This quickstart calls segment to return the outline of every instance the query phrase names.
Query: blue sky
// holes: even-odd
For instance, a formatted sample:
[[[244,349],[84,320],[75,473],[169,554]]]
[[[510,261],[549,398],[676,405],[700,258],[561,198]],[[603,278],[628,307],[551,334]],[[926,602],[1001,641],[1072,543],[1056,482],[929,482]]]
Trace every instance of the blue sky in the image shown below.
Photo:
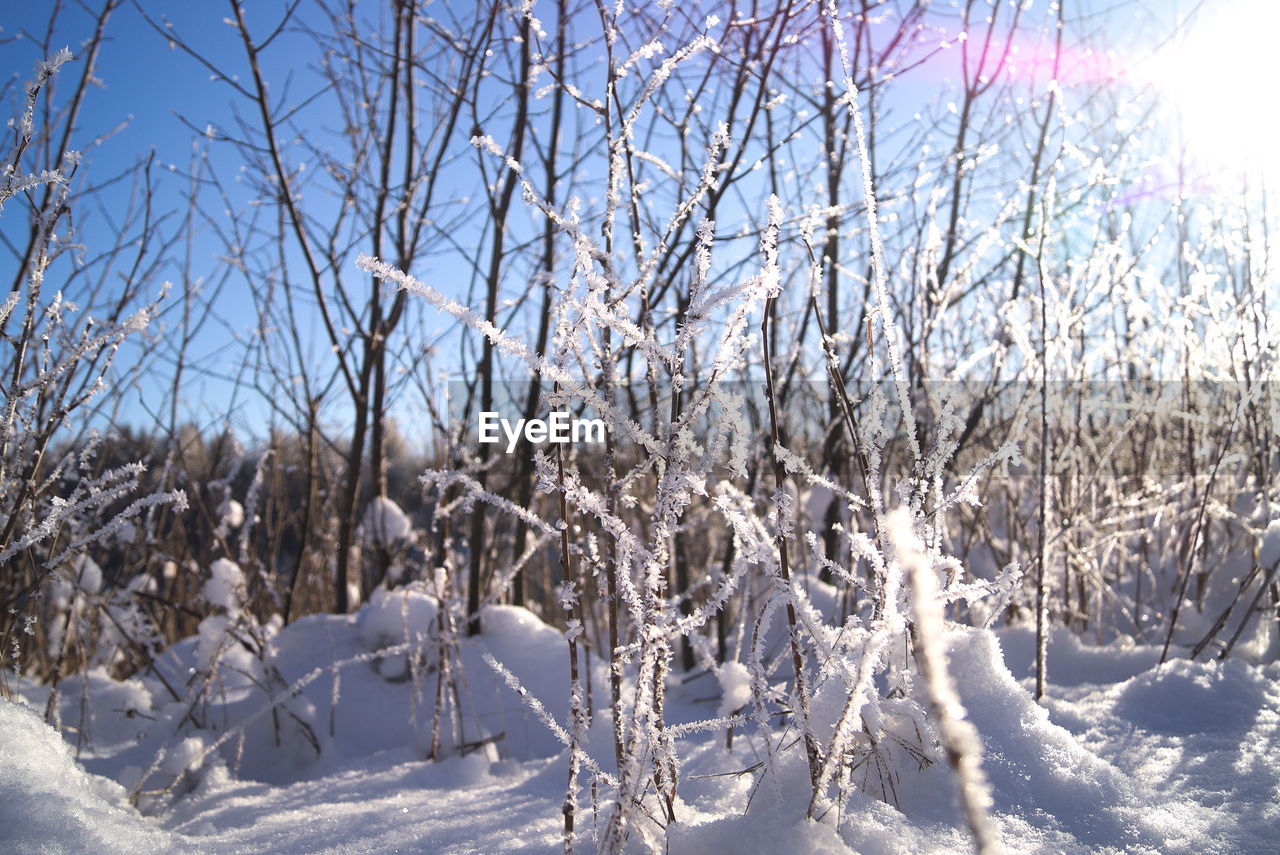
[[[154,175],[158,211],[181,217],[194,138],[187,121],[197,126],[228,120],[229,87],[156,33],[132,3],[124,3],[110,16],[97,64],[97,85],[89,94],[70,147],[87,152],[83,167],[91,184],[125,171],[154,152]],[[185,397],[185,417],[214,428],[225,415],[232,385],[219,378],[237,367],[241,352],[232,343],[233,333],[245,334],[254,323],[249,301],[235,290],[242,284],[231,281],[218,305],[218,317],[208,320],[195,348],[212,375],[192,380]],[[8,80],[27,81],[44,52],[39,43],[46,38],[48,7],[43,3],[13,3],[5,13],[0,67]],[[150,13],[161,19],[154,7],[163,5],[163,15],[186,37],[197,41],[237,73],[241,62],[234,30],[223,22],[224,3],[148,3]],[[79,61],[65,66],[58,85],[68,91],[83,69],[84,41],[93,33],[94,19],[80,5],[66,4],[49,44],[53,49],[67,45]],[[154,373],[125,398],[125,421],[145,425],[168,412],[163,406],[167,380],[163,371]],[[196,233],[190,250],[194,275],[214,279],[223,247],[203,229]],[[176,323],[184,277],[179,254],[161,270],[160,278],[172,281],[175,288],[164,304],[169,314],[152,325],[151,331],[160,334]],[[108,196],[105,210],[87,206],[76,209],[77,225],[86,246],[108,239],[104,226],[115,196]],[[117,364],[124,368],[139,355],[128,346],[121,351]],[[8,255],[0,259],[0,271],[11,277],[12,261]],[[249,421],[262,418],[260,412],[241,412]],[[215,159],[224,153],[213,147],[210,152]],[[243,405],[258,410],[247,396]]]
[[[94,180],[123,170],[155,151],[158,197],[163,208],[182,216],[182,195],[188,183],[184,175],[193,153],[194,128],[234,126],[233,93],[225,81],[211,79],[211,72],[152,30],[133,3],[125,3],[114,13],[101,54],[97,76],[102,86],[89,96],[74,147],[83,148],[97,135],[123,124],[120,130],[94,148],[87,165]],[[245,281],[231,276],[194,346],[196,360],[207,373],[193,376],[183,398],[184,416],[213,427],[226,415],[242,353],[235,337],[252,335],[255,321]],[[225,23],[228,4],[212,2],[142,3],[156,20],[166,15],[178,32],[233,75],[246,73],[236,30]],[[47,7],[39,3],[12,3],[6,12],[0,56],[0,72],[8,79],[25,80],[42,52],[30,37],[19,37],[24,30],[39,37],[47,21]],[[1110,34],[1117,43],[1131,46],[1152,34],[1155,20],[1167,16],[1174,7],[1193,4],[1151,1],[1120,6],[1123,12],[1110,20],[1128,32]],[[207,223],[197,231],[191,245],[191,271],[208,289],[218,284],[224,248]],[[277,82],[293,71],[297,93],[310,91],[314,77],[301,62],[314,52],[290,52],[288,38],[304,38],[286,32],[277,48],[266,56],[266,75]],[[902,102],[891,105],[900,117],[925,104],[935,101],[947,84],[946,62],[898,90]],[[157,372],[130,397],[125,420],[146,424],[163,399],[165,372]],[[73,4],[65,10],[51,46],[68,45],[76,54],[92,23],[83,9]],[[268,417],[266,406],[245,394],[232,418],[240,429],[258,430]],[[275,24],[282,2],[250,3],[251,30],[262,34]],[[83,238],[92,243],[108,211],[87,210],[77,213]],[[222,173],[233,174],[236,160],[227,146],[205,146]],[[457,266],[443,269],[457,291],[464,292],[470,274]],[[161,275],[183,286],[184,270],[175,262],[166,266]],[[1089,1],[1067,7],[1087,11],[1115,6]],[[177,322],[171,315],[157,324],[157,333]],[[216,222],[220,206],[206,204],[207,213]],[[325,344],[317,335],[313,348],[319,359]],[[455,237],[463,244],[476,237],[460,230]],[[1036,2],[1031,11],[1043,17],[1046,3]],[[0,257],[0,275],[12,263]],[[233,207],[248,197],[232,198]],[[74,64],[64,74],[78,74]]]

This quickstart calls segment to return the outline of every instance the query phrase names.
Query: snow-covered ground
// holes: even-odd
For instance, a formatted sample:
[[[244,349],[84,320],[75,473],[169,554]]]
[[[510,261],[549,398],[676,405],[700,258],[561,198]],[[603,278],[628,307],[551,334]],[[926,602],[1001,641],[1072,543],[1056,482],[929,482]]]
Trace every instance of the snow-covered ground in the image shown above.
[[[167,654],[159,673],[116,683],[99,671],[64,681],[59,698],[63,735],[42,721],[48,690],[21,683],[26,705],[0,701],[0,851],[9,853],[545,853],[561,851],[568,753],[483,660],[487,652],[510,669],[560,723],[567,719],[567,659],[563,637],[522,608],[490,607],[481,637],[459,640],[464,753],[446,743],[441,761],[427,762],[437,673],[431,663],[385,653],[437,619],[434,603],[422,594],[381,595],[353,618],[312,615],[271,637],[272,680],[224,667],[218,705],[165,702],[161,676],[172,685],[201,672],[201,639],[188,640]],[[982,735],[997,820],[1009,852],[1222,853],[1226,855],[1280,852],[1280,664],[1171,661],[1158,668],[1159,649],[1140,646],[1089,648],[1064,631],[1053,636],[1049,656],[1051,685],[1046,704],[1037,706],[1030,694],[1032,634],[1016,627],[999,633],[958,629],[949,634],[950,666],[969,716]],[[760,742],[739,730],[729,751],[722,731],[682,737],[677,822],[665,832],[670,853],[944,853],[972,851],[946,763],[895,769],[896,807],[864,794],[816,822],[804,820],[809,784],[798,751],[765,776],[758,770]],[[732,677],[673,677],[668,698],[669,724],[715,716]],[[585,785],[579,793],[579,851],[592,851],[606,812]],[[612,751],[608,723],[597,714],[586,748],[607,769]],[[261,685],[278,679],[300,691],[273,711],[264,706]],[[130,805],[128,788],[138,788],[144,813]],[[597,668],[592,678],[599,694],[606,674]],[[211,749],[218,733],[232,735]]]

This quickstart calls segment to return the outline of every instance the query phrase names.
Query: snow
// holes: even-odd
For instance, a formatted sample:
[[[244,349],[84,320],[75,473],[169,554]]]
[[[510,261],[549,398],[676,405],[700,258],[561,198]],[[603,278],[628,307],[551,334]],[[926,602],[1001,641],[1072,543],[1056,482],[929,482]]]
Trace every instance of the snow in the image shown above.
[[[361,638],[373,649],[379,649],[409,642],[413,631],[425,632],[436,625],[438,610],[435,599],[419,587],[407,587],[391,591],[381,588],[374,590],[369,602],[358,614],[356,620]]]
[[[243,573],[237,564],[225,558],[218,558],[210,564],[210,577],[202,586],[202,595],[209,604],[224,609],[229,615],[238,612],[241,604],[241,591],[244,586]]]
[[[80,554],[64,570],[50,578],[50,596],[60,609],[67,609],[72,603],[73,597],[79,592],[83,595],[93,595],[98,593],[102,586],[102,570],[98,564],[86,556]]]
[[[393,501],[385,497],[376,497],[367,505],[358,530],[358,535],[361,541],[371,546],[389,547],[408,541],[412,535],[412,522],[403,510]]]
[[[1271,521],[1264,533],[1259,552],[1259,564],[1264,570],[1268,570],[1280,563],[1280,517]]]
[[[0,852],[379,853],[560,852],[568,752],[484,660],[492,656],[563,726],[568,720],[565,637],[523,608],[495,605],[483,611],[481,635],[455,638],[464,749],[447,738],[441,760],[425,759],[438,674],[440,612],[426,585],[376,592],[357,616],[310,615],[277,632],[259,627],[266,650],[218,671],[248,670],[254,680],[232,680],[198,704],[205,728],[182,721],[191,702],[174,702],[153,674],[116,682],[100,668],[60,685],[63,737],[39,718],[48,689],[17,681],[26,703],[0,703]],[[1030,696],[1031,631],[950,628],[941,640],[962,705],[982,741],[983,766],[992,789],[991,813],[1011,853],[1273,853],[1280,807],[1280,665],[1174,659],[1158,667],[1159,648],[1131,644],[1092,648],[1065,632],[1051,635],[1049,692],[1043,707]],[[723,730],[682,736],[678,817],[666,840],[672,853],[966,853],[972,850],[946,762],[897,768],[896,806],[861,793],[813,821],[804,819],[808,786],[803,751],[781,756],[771,777],[753,770],[763,743],[739,725],[730,751]],[[750,696],[750,675],[741,663],[727,663],[713,675],[673,675],[668,688],[668,719],[673,724],[736,711]],[[206,665],[198,636],[176,646],[157,663],[166,680],[180,688]],[[609,807],[579,791],[579,852],[595,851],[591,828],[602,831]],[[613,766],[610,726],[598,705],[584,748],[608,772]],[[151,766],[148,789],[170,781],[171,793],[141,800],[146,815],[128,804],[129,790]],[[280,715],[267,715],[271,672],[296,691],[274,696]],[[607,691],[607,673],[593,660],[595,695]],[[310,728],[321,750],[312,749],[291,716]],[[214,578],[234,576],[224,565]]]
[[[230,530],[239,529],[245,522],[245,509],[239,502],[233,499],[227,498],[220,505],[218,509],[220,525]]]
[[[0,702],[0,792],[0,850],[21,855],[28,853],[155,853],[176,851],[173,836],[128,808],[125,790],[117,783],[87,773],[76,765],[71,747],[31,709],[16,703]]]
[[[721,717],[730,716],[745,706],[751,698],[750,674],[746,666],[739,662],[729,662],[721,666],[716,675],[720,684],[721,698],[717,714]]]

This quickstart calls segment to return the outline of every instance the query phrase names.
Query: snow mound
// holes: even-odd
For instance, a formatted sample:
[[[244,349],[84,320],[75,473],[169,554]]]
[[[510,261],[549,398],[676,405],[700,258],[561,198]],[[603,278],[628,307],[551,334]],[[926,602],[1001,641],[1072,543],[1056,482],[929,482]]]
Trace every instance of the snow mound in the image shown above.
[[[859,852],[889,851],[868,849],[853,850],[842,841],[836,829],[830,826],[801,820],[780,821],[775,817],[748,817],[728,816],[685,829],[677,828],[673,834],[673,850],[688,855],[721,855],[727,851],[737,855],[773,855],[784,852],[803,853],[807,855],[855,855]]]
[[[221,503],[217,510],[220,520],[220,526],[230,530],[239,529],[245,522],[245,510],[241,503],[233,499],[228,498]]]
[[[436,598],[418,584],[389,591],[380,587],[373,592],[368,603],[360,610],[356,619],[360,636],[372,651],[396,645],[404,644],[414,638],[421,638],[435,633],[439,609]]]
[[[716,675],[721,689],[721,701],[716,715],[723,717],[731,716],[751,701],[750,674],[746,666],[739,662],[727,662],[719,668]]]
[[[1228,660],[1222,663],[1173,660],[1158,668],[1132,678],[1120,688],[1114,711],[1144,729],[1160,733],[1179,733],[1236,731],[1250,727],[1266,700],[1267,681],[1260,671],[1239,660]]]
[[[151,825],[129,806],[124,788],[114,782],[86,772],[75,763],[70,746],[28,707],[0,700],[0,800],[0,850],[14,855],[72,853],[152,853],[184,851],[174,836]]]
[[[1268,570],[1280,561],[1280,519],[1274,519],[1269,524],[1263,535],[1259,550],[1259,564],[1264,570]]]
[[[1042,841],[1048,846],[1082,852],[1168,853],[1188,850],[1177,829],[1161,827],[1161,799],[1086,748],[1066,729],[1050,721],[1049,714],[1015,679],[1004,663],[999,642],[991,631],[956,629],[950,635],[950,669],[970,718],[983,740],[983,765],[991,785],[995,811],[1006,826],[1016,816],[1015,825],[1028,821],[1039,833],[1055,832]]]
[[[411,540],[412,524],[406,513],[393,501],[385,497],[375,497],[367,506],[356,534],[362,543],[375,547],[389,547]]]
[[[1126,640],[1100,646],[1087,644],[1065,627],[1052,627],[1048,634],[1046,669],[1049,681],[1058,686],[1075,686],[1121,682],[1148,671],[1159,662],[1161,649],[1159,645],[1139,645]],[[1017,679],[1033,678],[1035,673],[1035,634],[1032,626],[1015,626],[997,631],[1006,664]]]
[[[218,558],[210,566],[210,578],[202,585],[202,596],[212,606],[224,609],[229,614],[233,615],[239,612],[241,595],[245,582],[242,570],[235,562],[225,558]]]

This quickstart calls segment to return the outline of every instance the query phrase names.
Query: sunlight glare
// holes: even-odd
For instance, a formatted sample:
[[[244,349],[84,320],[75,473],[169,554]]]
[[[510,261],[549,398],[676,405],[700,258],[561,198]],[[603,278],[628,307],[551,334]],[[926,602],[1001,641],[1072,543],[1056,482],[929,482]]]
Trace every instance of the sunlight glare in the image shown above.
[[[1154,57],[1147,74],[1177,118],[1177,141],[1197,164],[1225,178],[1270,169],[1266,159],[1280,147],[1280,114],[1270,96],[1280,78],[1280,49],[1275,41],[1280,30],[1280,3],[1273,0],[1239,0],[1210,9],[1189,25],[1185,33]]]

